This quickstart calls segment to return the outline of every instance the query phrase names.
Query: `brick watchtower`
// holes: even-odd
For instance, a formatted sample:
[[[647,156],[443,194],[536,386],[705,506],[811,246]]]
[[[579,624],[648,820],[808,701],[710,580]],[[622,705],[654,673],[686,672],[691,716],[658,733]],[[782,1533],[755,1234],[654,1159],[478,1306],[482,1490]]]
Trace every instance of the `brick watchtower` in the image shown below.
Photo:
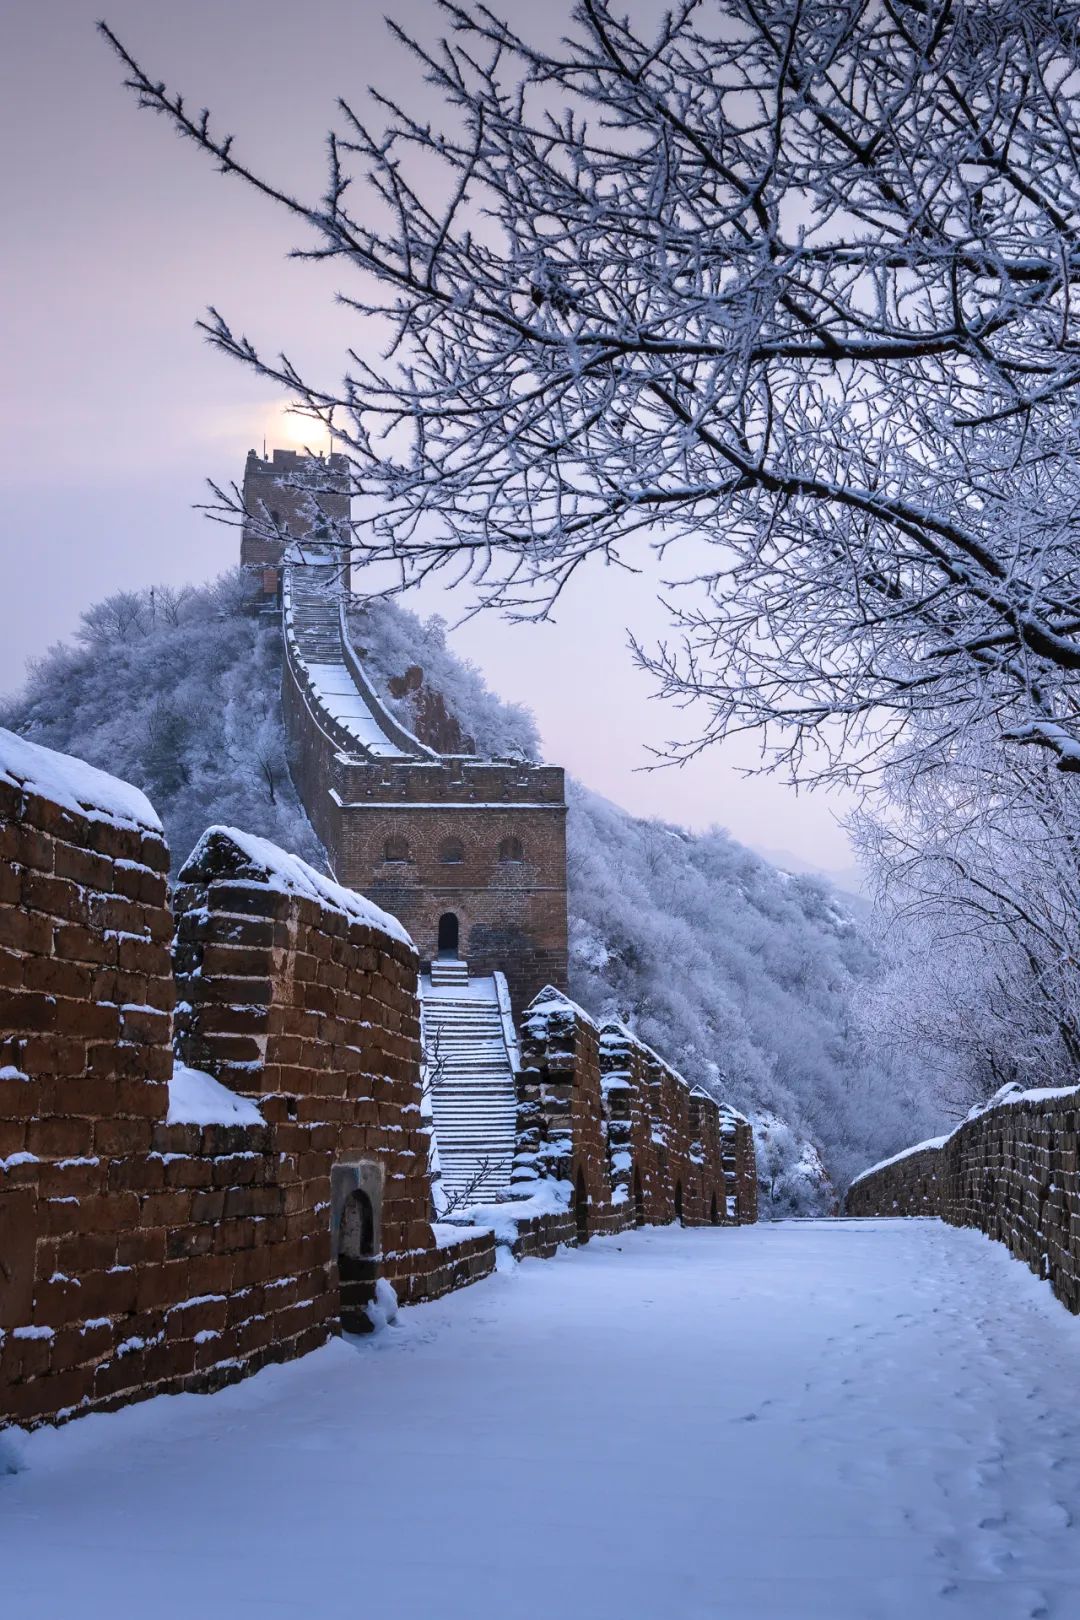
[[[274,449],[270,459],[260,458],[252,448],[246,458],[243,485],[243,502],[246,515],[241,534],[241,564],[258,576],[264,596],[277,596],[283,555],[289,539],[347,543],[350,511],[350,484],[348,460],[344,455],[310,456],[285,449]]]

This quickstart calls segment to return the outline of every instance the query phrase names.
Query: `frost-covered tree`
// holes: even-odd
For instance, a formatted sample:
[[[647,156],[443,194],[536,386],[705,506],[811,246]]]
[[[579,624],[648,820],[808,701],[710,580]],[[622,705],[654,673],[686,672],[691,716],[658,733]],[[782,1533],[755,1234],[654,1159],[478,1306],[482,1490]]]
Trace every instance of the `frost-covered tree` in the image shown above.
[[[875,876],[889,970],[876,982],[866,1013],[938,1074],[942,1095],[960,1113],[1009,1082],[1030,1086],[1075,1084],[1080,1061],[1080,796],[1075,775],[1046,774],[1033,762],[1012,760],[1005,770],[995,739],[976,728],[937,754],[933,769],[895,763],[886,776],[888,795],[876,813],[856,816],[853,829],[865,863]]]
[[[1075,6],[1065,0],[681,0],[655,25],[624,18],[609,0],[575,0],[558,44],[535,43],[482,4],[439,0],[445,38],[408,39],[415,93],[374,92],[371,116],[339,102],[325,195],[306,201],[278,185],[108,34],[137,96],[235,176],[290,213],[304,235],[300,253],[335,262],[361,324],[341,382],[307,380],[212,311],[205,328],[218,348],[289,389],[350,454],[359,496],[354,542],[360,555],[393,560],[407,577],[471,566],[481,596],[518,612],[541,612],[591,557],[632,565],[650,545],[694,581],[673,646],[639,653],[671,695],[701,699],[705,715],[690,750],[746,727],[761,728],[795,771],[869,770],[918,714],[945,737],[990,716],[1002,746],[1032,746],[1064,771],[1080,770],[1080,579],[1076,472],[1080,339],[1080,47]],[[364,362],[387,336],[386,359]]]
[[[72,644],[59,644],[32,665],[25,690],[0,710],[0,722],[42,745],[74,754],[143,788],[162,816],[176,871],[210,822],[233,824],[267,837],[323,867],[326,859],[299,802],[289,776],[280,706],[280,633],[276,623],[258,615],[249,581],[237,570],[206,587],[174,592],[167,588],[118,592],[87,610]]]

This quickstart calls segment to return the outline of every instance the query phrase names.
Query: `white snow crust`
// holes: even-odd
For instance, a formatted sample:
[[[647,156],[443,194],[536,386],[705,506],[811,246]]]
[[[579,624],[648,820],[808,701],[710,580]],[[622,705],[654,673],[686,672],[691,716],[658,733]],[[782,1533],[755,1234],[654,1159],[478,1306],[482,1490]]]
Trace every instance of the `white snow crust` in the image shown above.
[[[153,1620],[261,1616],[302,1620],[352,1609],[408,1620],[793,1620],[1073,1620],[1080,1588],[1080,1458],[1074,1400],[1080,1326],[1002,1246],[936,1222],[818,1220],[716,1231],[667,1228],[629,1232],[543,1262],[526,1262],[435,1303],[404,1309],[391,1331],[341,1341],[211,1396],[175,1395],[10,1440],[0,1459],[0,1566],[4,1613],[23,1620],[117,1620],[117,1593],[136,1592]]]
[[[176,1061],[169,1085],[169,1105],[166,1123],[170,1125],[178,1124],[211,1125],[263,1125],[265,1121],[257,1103],[235,1093],[208,1074]]]
[[[233,827],[214,826],[207,829],[191,856],[192,861],[198,858],[208,840],[215,835],[223,835],[236,845],[252,863],[262,868],[271,876],[271,888],[313,900],[350,918],[371,927],[412,948],[414,942],[399,922],[358,892],[347,888],[322,874],[299,857],[289,853],[266,839]]]
[[[306,667],[322,705],[330,716],[374,758],[401,759],[409,757],[385,732],[357,687],[344,663],[322,663],[306,662]]]
[[[867,1168],[852,1179],[852,1185],[882,1170],[924,1151],[942,1148],[950,1138],[947,1134],[917,1143]]]
[[[162,833],[162,825],[150,802],[140,790],[76,758],[34,744],[0,727],[0,779],[24,791],[35,793],[72,812],[110,821],[119,826]]]
[[[1025,1090],[1014,1082],[1004,1086],[983,1103],[978,1104],[969,1111],[964,1120],[949,1133],[920,1142],[870,1166],[852,1178],[852,1185],[879,1171],[922,1151],[942,1148],[969,1122],[978,1118],[998,1107],[1031,1105],[1080,1095],[1080,1087],[1048,1088],[1030,1088]]]

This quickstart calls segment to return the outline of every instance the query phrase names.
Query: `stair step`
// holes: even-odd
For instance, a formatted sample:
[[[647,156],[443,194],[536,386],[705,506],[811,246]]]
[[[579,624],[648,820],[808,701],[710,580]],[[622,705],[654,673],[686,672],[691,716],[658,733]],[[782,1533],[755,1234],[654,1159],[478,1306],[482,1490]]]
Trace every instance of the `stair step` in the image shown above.
[[[456,958],[433,960],[423,999],[424,1040],[433,1074],[432,1107],[444,1188],[451,1198],[467,1195],[474,1202],[500,1197],[509,1186],[516,1144],[517,1102],[516,1079],[504,1029],[503,1017],[492,980],[490,996],[467,993],[482,988],[483,979],[470,979],[467,963]]]

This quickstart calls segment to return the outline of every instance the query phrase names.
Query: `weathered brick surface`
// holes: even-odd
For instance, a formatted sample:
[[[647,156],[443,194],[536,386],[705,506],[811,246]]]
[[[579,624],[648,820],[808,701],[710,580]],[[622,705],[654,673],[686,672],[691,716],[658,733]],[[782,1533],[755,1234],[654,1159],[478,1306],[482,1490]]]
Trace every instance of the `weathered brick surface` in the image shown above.
[[[953,1225],[974,1227],[1000,1242],[1050,1284],[1054,1293],[1074,1313],[1080,1311],[1080,1181],[1077,1158],[1080,1099],[1070,1092],[999,1104],[962,1124],[940,1147],[922,1148],[860,1178],[849,1189],[845,1208],[850,1215],[936,1215]]]
[[[929,1216],[942,1214],[943,1200],[940,1180],[945,1162],[940,1149],[931,1148],[909,1154],[903,1158],[854,1182],[849,1189],[846,1201],[847,1214],[868,1215]]]
[[[445,1271],[450,1257],[435,1248],[428,1160],[430,1128],[422,1117],[417,954],[410,943],[321,902],[282,891],[273,873],[252,859],[222,830],[206,836],[181,874],[176,893],[177,1051],[191,1066],[205,1070],[237,1092],[254,1097],[275,1129],[279,1179],[288,1191],[290,1218],[326,1269],[332,1262],[332,1167],[366,1162],[375,1167],[379,1216],[375,1247],[379,1259],[358,1282],[385,1277],[405,1302],[446,1291]]]
[[[724,1179],[727,1201],[728,1215],[740,1224],[754,1224],[758,1215],[758,1180],[752,1127],[744,1115],[726,1105],[721,1105],[719,1122],[723,1151]]]
[[[584,1219],[584,1235],[680,1219],[688,1226],[756,1219],[756,1204],[743,1192],[742,1202],[728,1201],[724,1159],[729,1145],[720,1108],[705,1092],[692,1090],[679,1075],[621,1025],[612,1022],[600,1028],[568,998],[549,988],[528,1007],[521,1026],[522,1070],[519,1081],[518,1138],[513,1179],[517,1191],[528,1191],[533,1182],[548,1176],[572,1189],[572,1209]],[[752,1136],[747,1127],[737,1144],[739,1171],[755,1183]]]
[[[570,1189],[578,1242],[599,1233],[619,1230],[626,1222],[612,1200],[599,1062],[599,1031],[592,1019],[560,992],[548,986],[527,1008],[520,1027],[522,1067],[518,1079],[518,1130],[512,1182],[518,1191],[528,1191],[532,1183],[546,1179],[564,1183]]]
[[[724,1174],[724,1145],[719,1104],[703,1090],[690,1088],[682,1077],[620,1023],[610,1021],[600,1030],[600,1059],[609,1162],[615,1204],[625,1210],[634,1224],[664,1224],[680,1218],[685,1225],[724,1224],[737,1218],[733,1209],[729,1216]]]
[[[474,1233],[438,1250],[431,1230],[426,1131],[421,1121],[416,953],[401,939],[281,887],[224,834],[209,838],[181,876],[176,964],[178,1037],[182,1058],[260,1103],[264,1125],[168,1124],[174,995],[166,847],[155,828],[117,824],[92,807],[80,815],[0,779],[0,964],[0,1421],[31,1423],[110,1406],[168,1389],[206,1389],[317,1345],[366,1304],[380,1275],[406,1300],[432,1297],[493,1269],[493,1240]],[[359,1160],[378,1184],[379,1224],[367,1256],[347,1275],[333,1243],[333,1182],[339,1170]]]

